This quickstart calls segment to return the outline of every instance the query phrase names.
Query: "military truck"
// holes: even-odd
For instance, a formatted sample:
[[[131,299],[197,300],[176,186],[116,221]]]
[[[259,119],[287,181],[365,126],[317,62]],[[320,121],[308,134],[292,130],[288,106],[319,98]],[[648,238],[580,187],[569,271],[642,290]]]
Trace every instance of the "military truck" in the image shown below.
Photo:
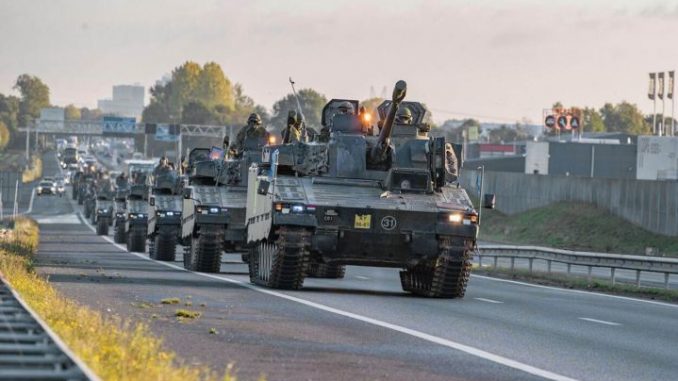
[[[247,242],[250,249],[249,271],[251,282],[273,288],[293,289],[300,288],[309,272],[314,275],[342,277],[344,265],[371,266],[401,268],[400,277],[403,290],[417,295],[448,298],[463,297],[469,276],[471,255],[475,247],[478,230],[478,215],[466,192],[459,184],[446,181],[445,152],[445,138],[405,138],[396,146],[390,143],[399,106],[405,97],[406,84],[400,80],[396,85],[378,137],[366,136],[362,123],[355,114],[359,103],[353,100],[333,99],[323,108],[322,125],[330,134],[329,143],[300,143],[264,147],[262,164],[250,167],[247,206]],[[415,123],[422,123],[424,106],[420,108]],[[413,132],[418,135],[421,129],[409,125]],[[345,110],[351,108],[353,112],[340,112],[340,106]]]
[[[216,146],[211,149],[197,148],[189,152],[188,178],[189,184],[184,189],[182,232],[182,238],[184,242],[184,267],[193,271],[210,272],[219,272],[222,250],[234,251],[244,246],[246,228],[245,223],[245,211],[247,195],[247,180],[249,164],[261,161],[261,147],[266,143],[268,136],[260,138],[245,138],[243,151],[239,157],[230,157],[224,158],[225,152]]]
[[[167,167],[157,168],[153,173],[151,193],[149,200],[147,233],[149,254],[152,259],[167,261],[174,261],[175,259],[177,241],[180,235],[182,210],[182,180],[170,163]]]

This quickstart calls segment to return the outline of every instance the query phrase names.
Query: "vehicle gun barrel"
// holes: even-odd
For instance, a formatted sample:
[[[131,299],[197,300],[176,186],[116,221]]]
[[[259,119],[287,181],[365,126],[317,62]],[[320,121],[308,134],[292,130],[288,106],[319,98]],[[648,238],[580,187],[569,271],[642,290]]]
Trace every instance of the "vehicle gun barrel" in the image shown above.
[[[407,86],[406,82],[400,79],[395,85],[392,96],[392,102],[385,120],[380,132],[377,142],[371,150],[370,155],[373,160],[377,160],[388,147],[388,140],[392,134],[393,126],[398,108],[400,104],[404,99],[406,94]]]

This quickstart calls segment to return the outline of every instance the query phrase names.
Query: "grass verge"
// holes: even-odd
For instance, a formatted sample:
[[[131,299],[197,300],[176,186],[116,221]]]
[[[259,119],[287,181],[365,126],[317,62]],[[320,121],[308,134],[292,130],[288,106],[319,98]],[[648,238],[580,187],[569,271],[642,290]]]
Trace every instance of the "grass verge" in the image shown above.
[[[530,273],[528,269],[516,269],[512,270],[504,268],[490,268],[484,267],[472,269],[474,274],[483,275],[504,279],[517,280],[538,284],[571,289],[584,290],[615,295],[637,297],[646,299],[667,301],[670,302],[678,302],[678,290],[668,290],[660,288],[652,288],[644,287],[638,288],[634,285],[619,283],[612,285],[610,281],[594,278],[590,281],[585,277],[569,274],[571,275],[534,271]]]
[[[13,226],[14,230],[7,230],[0,238],[0,271],[10,284],[22,297],[84,362],[98,375],[104,380],[235,380],[228,367],[223,377],[218,376],[206,368],[183,364],[174,353],[162,349],[162,341],[152,335],[144,324],[134,324],[128,321],[106,316],[79,305],[61,295],[44,279],[31,270],[33,250],[37,247],[39,233],[37,224],[32,220],[21,218]],[[9,251],[17,247],[24,247],[18,251]]]
[[[37,180],[41,178],[43,170],[42,160],[39,155],[34,155],[31,159],[31,163],[30,167],[22,172],[22,183],[29,183]]]
[[[509,216],[494,210],[483,210],[479,239],[483,241],[544,246],[565,249],[626,254],[645,255],[647,247],[657,250],[651,255],[678,256],[678,239],[653,233],[646,230],[591,204],[571,202],[561,202]]]

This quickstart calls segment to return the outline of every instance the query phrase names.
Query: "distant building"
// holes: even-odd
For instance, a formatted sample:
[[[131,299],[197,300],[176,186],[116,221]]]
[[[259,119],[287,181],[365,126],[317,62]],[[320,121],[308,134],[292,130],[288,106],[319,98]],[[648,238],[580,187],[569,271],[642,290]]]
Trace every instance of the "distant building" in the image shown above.
[[[127,117],[133,117],[140,119],[142,113],[144,108],[145,96],[145,89],[143,86],[135,85],[118,85],[113,87],[113,95],[112,99],[102,99],[98,101],[98,107],[104,114]]]

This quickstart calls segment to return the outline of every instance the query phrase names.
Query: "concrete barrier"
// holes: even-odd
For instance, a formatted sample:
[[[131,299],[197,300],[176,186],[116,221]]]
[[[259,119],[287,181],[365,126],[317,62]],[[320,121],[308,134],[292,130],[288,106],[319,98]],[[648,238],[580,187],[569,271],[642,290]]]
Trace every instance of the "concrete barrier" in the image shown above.
[[[496,193],[497,209],[505,214],[514,214],[562,201],[573,201],[591,203],[650,231],[664,235],[678,237],[678,181],[653,181],[647,180],[591,178],[564,176],[553,176],[487,171],[485,175],[485,193]],[[460,181],[470,192],[477,191],[477,170],[462,170]]]

